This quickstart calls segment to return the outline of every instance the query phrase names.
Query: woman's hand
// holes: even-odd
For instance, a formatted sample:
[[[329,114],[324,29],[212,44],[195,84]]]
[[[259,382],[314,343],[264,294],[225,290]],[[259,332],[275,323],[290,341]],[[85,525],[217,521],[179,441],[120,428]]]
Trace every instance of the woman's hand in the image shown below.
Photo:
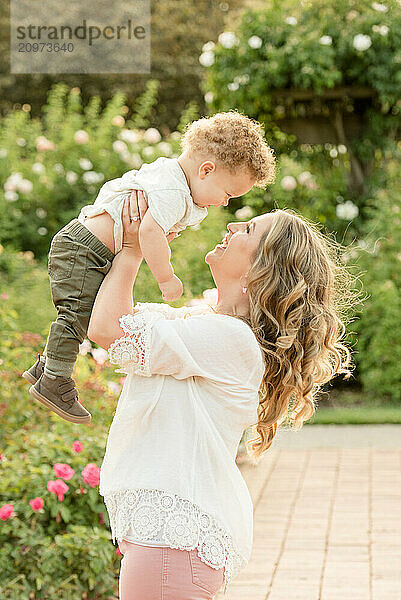
[[[139,241],[139,229],[141,221],[148,207],[143,190],[133,190],[128,198],[125,198],[122,211],[123,237],[122,248],[132,253],[142,257]]]
[[[141,190],[133,190],[128,198],[124,201],[122,213],[123,235],[123,249],[125,249],[132,253],[142,257],[139,241],[139,230],[140,224],[148,208],[147,202],[145,197],[145,193]],[[166,236],[168,243],[180,235],[174,231]],[[140,218],[133,220],[135,216]]]

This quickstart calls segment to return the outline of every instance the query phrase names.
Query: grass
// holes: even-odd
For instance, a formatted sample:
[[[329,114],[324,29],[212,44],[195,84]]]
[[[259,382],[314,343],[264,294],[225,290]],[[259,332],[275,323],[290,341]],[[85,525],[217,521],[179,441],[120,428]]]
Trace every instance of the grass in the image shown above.
[[[312,418],[307,423],[312,425],[335,424],[401,424],[401,406],[399,405],[386,403],[380,398],[369,396],[360,389],[356,388],[354,389],[333,389],[327,395],[322,397],[318,404],[316,412]]]

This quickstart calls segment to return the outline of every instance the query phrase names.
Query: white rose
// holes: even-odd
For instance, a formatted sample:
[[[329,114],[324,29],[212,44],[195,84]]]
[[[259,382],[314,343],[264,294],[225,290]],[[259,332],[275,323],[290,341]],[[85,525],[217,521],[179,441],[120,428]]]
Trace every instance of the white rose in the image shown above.
[[[207,67],[208,67],[214,64],[214,53],[211,51],[206,51],[208,52],[203,52],[199,57],[199,61],[202,66]]]
[[[113,142],[112,146],[114,151],[118,153],[122,153],[127,151],[127,146],[125,142],[120,140],[117,140]]]
[[[294,26],[295,25],[298,23],[297,18],[293,17],[290,16],[285,19],[286,23]]]
[[[218,42],[224,47],[227,48],[231,48],[237,43],[237,39],[234,33],[229,31],[228,31],[221,33],[218,38]]]
[[[5,158],[7,156],[8,152],[6,148],[0,148],[0,158]]]
[[[319,39],[319,43],[322,45],[331,45],[332,43],[332,37],[328,35],[324,35]]]
[[[43,227],[39,227],[41,228],[38,228],[37,233],[38,231],[38,234],[43,236],[47,234],[48,232],[47,228]]]
[[[85,170],[89,170],[92,169],[93,165],[89,159],[84,158],[80,158],[79,160],[79,164],[81,168]]]
[[[294,190],[297,186],[297,182],[295,178],[289,175],[282,178],[281,183],[281,187],[286,191],[290,191]]]
[[[66,178],[67,183],[71,185],[72,184],[76,183],[77,179],[78,180],[78,174],[72,171],[67,171],[65,176]]]
[[[38,218],[45,218],[47,216],[47,212],[46,210],[42,208],[38,208],[36,211],[36,216],[37,214]]]
[[[131,163],[133,167],[139,169],[143,163],[141,156],[140,157],[139,153],[133,153],[131,156]]]
[[[232,82],[228,84],[227,83],[227,87],[230,91],[234,91],[238,90],[239,86],[239,83],[237,82]]]
[[[145,146],[147,147],[143,148],[142,153],[146,158],[150,158],[151,157],[154,155],[154,148],[151,146]]]
[[[259,36],[255,35],[252,35],[248,40],[248,44],[251,48],[256,49],[260,48],[262,45],[262,40]]]
[[[19,182],[18,187],[18,188],[21,193],[28,194],[32,192],[33,188],[33,184],[30,180],[26,179],[23,179]]]
[[[332,158],[336,158],[338,156],[338,152],[336,148],[331,148],[329,152],[330,157]]]
[[[8,190],[7,192],[6,190],[4,196],[6,201],[10,202],[14,202],[18,200],[18,193],[12,190]]]
[[[347,151],[347,147],[345,145],[341,144],[338,147],[338,152],[341,154],[345,154]]]
[[[161,141],[161,135],[159,131],[155,128],[150,128],[145,131],[143,138],[148,144],[153,144],[157,143]]]
[[[158,147],[158,150],[163,154],[167,156],[169,156],[172,154],[172,150],[171,145],[167,142],[163,141],[165,142],[160,142],[157,147]]]
[[[79,354],[84,355],[85,355],[92,350],[92,346],[90,341],[88,339],[84,339],[83,343],[79,345]]]
[[[240,84],[247,84],[249,81],[249,75],[245,73],[245,74],[240,75],[235,77],[234,80],[236,82]]]
[[[85,184],[89,185],[94,184],[101,182],[104,178],[104,174],[102,173],[98,173],[94,171],[85,171],[87,172],[83,173],[82,178]]]
[[[249,206],[243,206],[235,212],[235,217],[240,220],[245,220],[251,218],[253,215],[253,209]]]
[[[215,43],[212,41],[207,41],[202,47],[202,52],[208,52],[214,50],[215,46]]]
[[[308,171],[304,171],[299,174],[297,178],[299,183],[302,185],[304,185],[309,182],[312,178],[312,174]]]
[[[37,174],[41,174],[45,172],[45,168],[43,164],[38,162],[34,162],[32,166],[32,171]]]
[[[129,144],[134,144],[140,141],[141,137],[136,130],[123,129],[120,133],[120,138],[126,142],[131,143]]]
[[[381,25],[379,28],[379,31],[380,35],[384,36],[387,35],[389,31],[389,27],[385,25]]]
[[[341,219],[347,220],[351,220],[355,218],[359,214],[359,210],[357,206],[351,201],[347,201],[337,205],[336,208],[336,215]]]
[[[54,171],[60,174],[64,174],[64,168],[62,164],[60,163],[56,163],[53,168],[54,168]]]
[[[19,184],[23,179],[23,177],[21,173],[20,172],[16,172],[11,174],[6,181],[4,185],[4,190],[7,191],[15,191],[17,188]]]
[[[97,364],[102,365],[108,360],[108,352],[102,348],[94,348],[90,351],[94,359]]]
[[[75,132],[74,137],[74,141],[78,144],[84,144],[88,143],[89,139],[89,136],[87,132],[83,130],[79,130]]]
[[[214,96],[213,92],[208,92],[204,95],[204,99],[206,103],[211,103],[213,101],[214,97]]]
[[[385,12],[389,9],[388,8],[385,4],[374,2],[372,4],[372,8],[378,12]]]
[[[353,39],[353,44],[356,50],[363,51],[370,47],[372,43],[371,39],[369,35],[361,34],[357,34]]]

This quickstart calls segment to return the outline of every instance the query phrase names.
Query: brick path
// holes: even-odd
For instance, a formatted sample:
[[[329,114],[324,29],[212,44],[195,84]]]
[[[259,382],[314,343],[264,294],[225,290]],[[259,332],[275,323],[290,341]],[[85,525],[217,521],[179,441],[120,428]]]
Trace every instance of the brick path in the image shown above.
[[[254,504],[254,540],[251,558],[247,566],[230,584],[225,595],[220,591],[215,600],[401,600],[401,426],[394,425],[374,426],[306,426],[298,432],[284,431],[278,434],[273,445],[257,466],[245,462],[240,468],[249,488]]]

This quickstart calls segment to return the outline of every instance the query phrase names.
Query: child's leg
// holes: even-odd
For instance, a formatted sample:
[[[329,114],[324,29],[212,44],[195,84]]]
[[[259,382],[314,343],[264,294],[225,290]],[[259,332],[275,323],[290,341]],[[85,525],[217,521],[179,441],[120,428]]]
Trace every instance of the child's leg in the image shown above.
[[[58,313],[57,319],[52,323],[44,352],[46,358],[45,375],[71,377],[79,348],[79,344],[83,342],[87,332],[91,312],[96,295],[103,279],[110,268],[114,255],[106,246],[83,225],[77,220],[73,220],[53,238],[49,255],[49,264],[48,268],[52,298]]]

